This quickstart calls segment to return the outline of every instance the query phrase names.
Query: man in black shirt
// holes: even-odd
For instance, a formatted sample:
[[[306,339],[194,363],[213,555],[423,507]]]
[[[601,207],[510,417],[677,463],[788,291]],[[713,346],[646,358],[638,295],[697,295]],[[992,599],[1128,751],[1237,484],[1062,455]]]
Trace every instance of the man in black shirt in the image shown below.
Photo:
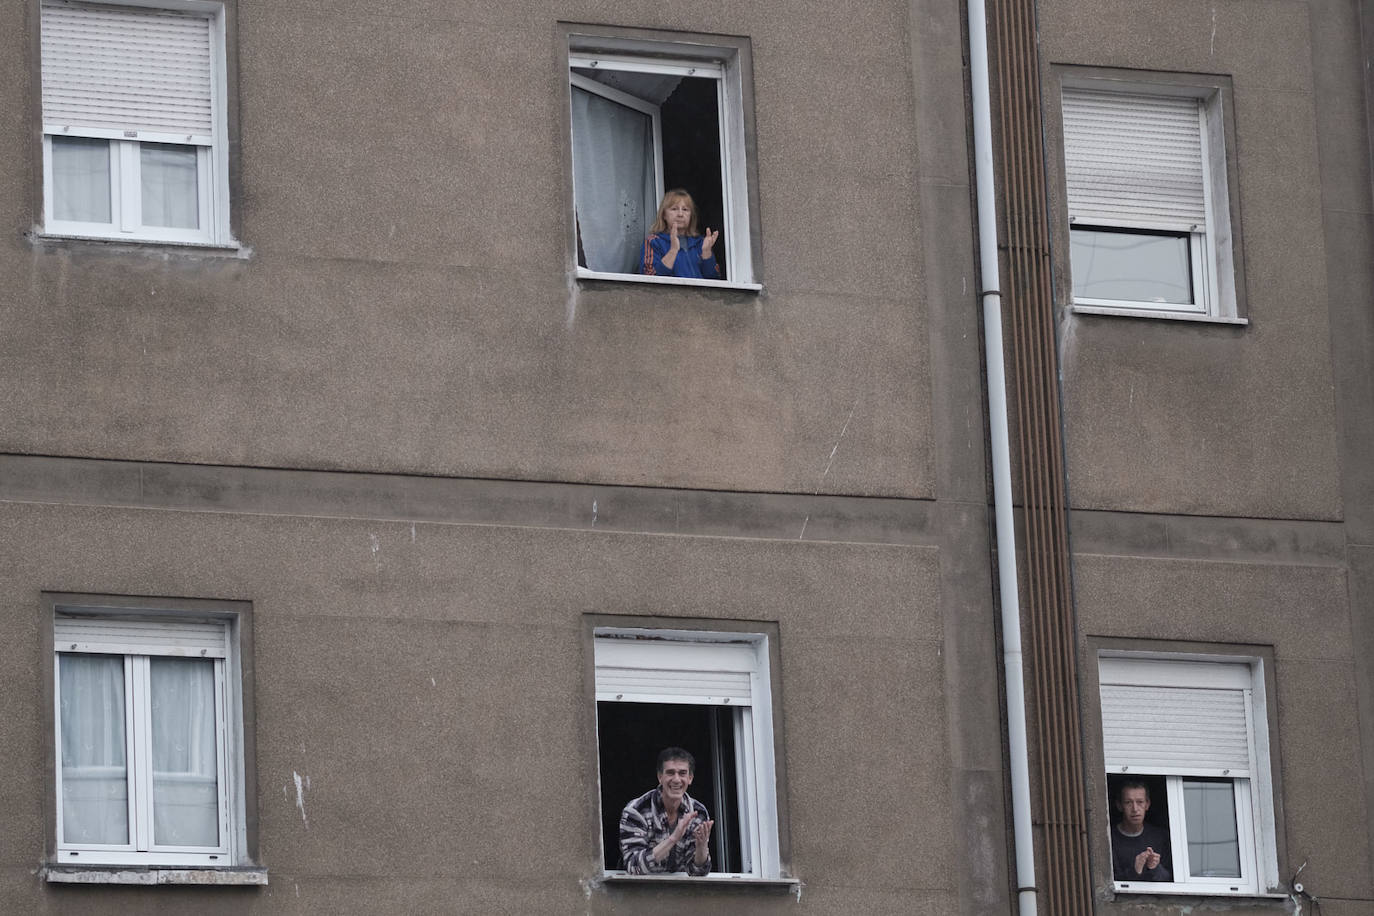
[[[1114,880],[1120,881],[1137,881],[1168,882],[1173,880],[1170,868],[1172,864],[1168,832],[1145,822],[1150,803],[1148,788],[1141,781],[1126,781],[1120,785],[1115,807],[1121,814],[1121,820],[1111,831]]]

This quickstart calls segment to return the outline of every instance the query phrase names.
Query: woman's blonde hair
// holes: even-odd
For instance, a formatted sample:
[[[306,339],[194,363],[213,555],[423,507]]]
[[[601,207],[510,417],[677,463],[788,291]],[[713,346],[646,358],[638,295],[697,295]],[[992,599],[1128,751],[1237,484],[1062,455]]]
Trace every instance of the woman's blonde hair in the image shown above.
[[[666,210],[673,204],[681,200],[687,203],[691,211],[691,215],[685,236],[696,236],[700,235],[698,227],[698,215],[696,206],[690,194],[682,188],[675,188],[666,192],[658,210],[656,219],[651,227],[650,234],[655,234],[669,231],[665,216]]]

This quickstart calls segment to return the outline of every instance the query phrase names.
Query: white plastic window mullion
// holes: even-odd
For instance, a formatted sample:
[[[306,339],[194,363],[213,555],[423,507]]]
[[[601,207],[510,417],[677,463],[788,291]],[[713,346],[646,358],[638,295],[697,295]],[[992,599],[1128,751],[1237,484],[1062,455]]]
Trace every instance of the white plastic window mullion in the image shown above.
[[[132,752],[129,757],[131,816],[130,821],[135,849],[142,853],[151,849],[153,819],[152,814],[152,738],[150,696],[150,669],[148,656],[128,656],[126,660],[126,669],[131,672],[128,707],[130,711]]]
[[[43,186],[43,204],[44,226],[50,226],[54,218],[54,181],[52,145],[52,136],[44,133],[42,141],[43,173],[44,177]]]
[[[221,658],[214,661],[215,697],[215,730],[219,815],[219,848],[227,853],[230,849],[233,839],[230,834],[230,823],[229,812],[233,803],[227,751],[228,744],[226,660]]]
[[[117,168],[117,174],[112,177],[111,187],[118,190],[112,195],[117,211],[113,220],[122,232],[137,233],[142,224],[139,149],[138,141],[114,141],[116,155],[111,156],[112,167]]]
[[[1210,237],[1208,233],[1195,231],[1189,234],[1188,239],[1191,275],[1191,287],[1193,302],[1192,310],[1209,314],[1216,299],[1214,271],[1209,269],[1212,255]]]
[[[1188,881],[1190,876],[1183,783],[1183,776],[1168,776],[1166,780],[1166,793],[1168,801],[1169,817],[1170,844],[1173,862],[1173,878],[1175,883],[1183,883]]]
[[[651,126],[653,138],[654,173],[656,185],[657,200],[654,204],[655,208],[663,199],[666,192],[664,168],[664,161],[661,120],[661,106],[653,106],[651,114]]]
[[[1234,801],[1238,823],[1239,853],[1242,881],[1245,889],[1253,892],[1258,889],[1258,864],[1256,860],[1256,847],[1254,829],[1253,796],[1250,779],[1237,779],[1233,781]]]
[[[209,200],[207,208],[201,212],[200,227],[214,242],[223,243],[230,241],[230,205],[228,183],[228,169],[226,61],[227,38],[222,8],[211,17],[211,95],[213,107],[213,146],[208,150],[202,150],[201,161],[207,164],[199,176],[202,192]]]
[[[1204,263],[1201,283],[1195,283],[1195,299],[1199,286],[1204,298],[1198,302],[1207,314],[1219,314],[1220,296],[1216,271],[1210,268],[1217,263],[1216,236],[1214,228],[1217,224],[1213,194],[1213,183],[1212,154],[1210,149],[1207,104],[1200,98],[1197,102],[1202,165],[1203,199],[1206,224],[1194,233],[1194,240],[1201,236],[1200,252],[1198,256]]]
[[[62,713],[61,702],[61,653],[54,653],[53,668],[54,727],[55,731],[56,808],[57,840],[59,848],[65,843],[64,831],[63,798],[64,794],[63,777]],[[48,140],[45,136],[45,161],[50,151]],[[50,174],[46,160],[45,162],[45,174]],[[50,189],[44,196],[50,196]]]
[[[733,720],[735,729],[736,761],[740,831],[741,871],[746,874],[759,874],[761,855],[759,832],[759,806],[755,760],[754,720],[752,708],[736,708]]]
[[[210,240],[215,240],[215,234],[218,223],[218,215],[215,207],[213,159],[213,150],[209,147],[201,146],[196,148],[197,156],[197,223],[196,230],[207,235]]]
[[[725,79],[716,80],[719,143],[720,175],[723,203],[723,226],[719,227],[724,236],[727,267],[732,277],[739,277],[736,242],[738,231],[734,193],[731,182],[733,172],[730,115],[731,106]]]

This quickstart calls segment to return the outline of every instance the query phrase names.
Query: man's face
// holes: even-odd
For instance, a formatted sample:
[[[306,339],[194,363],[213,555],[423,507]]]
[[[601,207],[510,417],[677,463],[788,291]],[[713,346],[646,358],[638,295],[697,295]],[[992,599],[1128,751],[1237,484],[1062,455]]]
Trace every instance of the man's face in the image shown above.
[[[691,784],[693,775],[686,760],[666,760],[658,774],[658,781],[663,796],[676,802],[680,802]]]
[[[1118,802],[1118,807],[1122,814],[1122,824],[1131,832],[1137,832],[1143,825],[1145,816],[1150,806],[1147,791],[1139,786],[1124,789]]]

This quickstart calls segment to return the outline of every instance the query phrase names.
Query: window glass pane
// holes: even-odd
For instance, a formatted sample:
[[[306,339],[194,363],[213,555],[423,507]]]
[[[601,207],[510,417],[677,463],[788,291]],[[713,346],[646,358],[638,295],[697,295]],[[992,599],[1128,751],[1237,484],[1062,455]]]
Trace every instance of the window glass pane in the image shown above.
[[[53,136],[51,140],[53,196],[53,218],[57,220],[102,223],[111,223],[111,183],[110,166],[111,144],[109,140]]]
[[[1234,786],[1231,780],[1183,779],[1183,786],[1190,873],[1195,877],[1241,877],[1239,850],[1239,838]]]
[[[217,775],[214,661],[206,659],[151,658],[150,671],[154,828],[154,845],[215,847],[219,845],[219,796]]]
[[[140,163],[142,187],[142,221],[144,225],[161,227],[194,229],[199,227],[198,211],[197,148],[192,146],[144,143],[140,147]]]
[[[1074,227],[1071,232],[1071,261],[1075,299],[1103,299],[1165,304],[1193,304],[1189,235],[1082,228]]]
[[[124,660],[122,656],[63,654],[59,656],[59,688],[63,843],[124,845],[128,843],[128,789],[125,750],[125,697]]]
[[[579,242],[586,266],[593,270],[621,273],[637,273],[645,237],[657,211],[657,197],[652,120],[649,115],[573,86],[572,105],[574,179]]]

